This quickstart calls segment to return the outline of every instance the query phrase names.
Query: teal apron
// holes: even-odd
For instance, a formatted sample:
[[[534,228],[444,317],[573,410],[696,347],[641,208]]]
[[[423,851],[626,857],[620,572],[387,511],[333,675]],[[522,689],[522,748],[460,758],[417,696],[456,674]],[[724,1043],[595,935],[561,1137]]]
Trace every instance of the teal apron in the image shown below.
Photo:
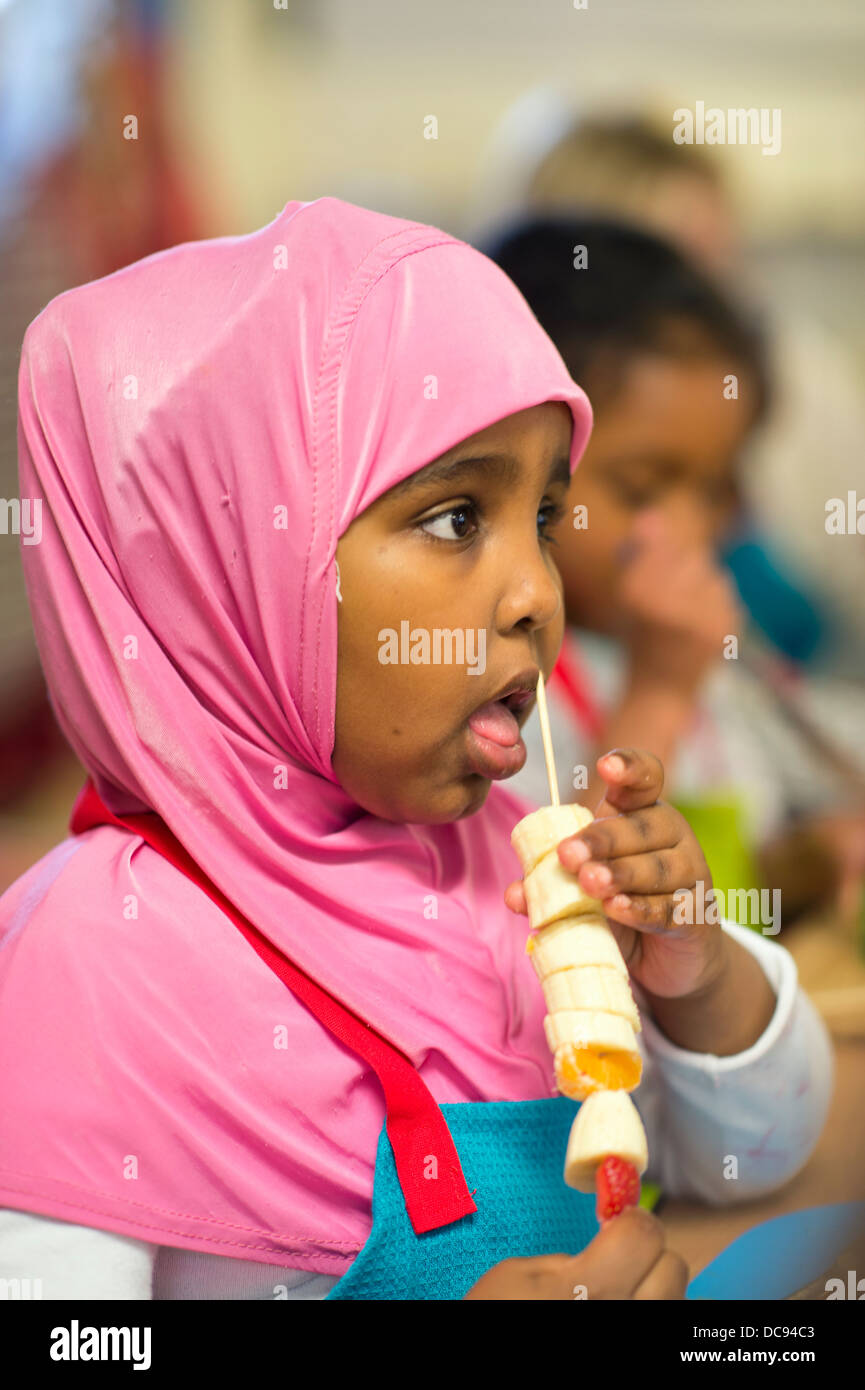
[[[557,1253],[578,1254],[598,1233],[594,1195],[581,1194],[564,1185],[563,1168],[568,1136],[580,1103],[561,1097],[516,1102],[446,1103],[439,1106],[458,1150],[461,1164],[477,1204],[477,1210],[449,1224],[416,1236],[408,1217],[385,1127],[380,1134],[375,1169],[370,1237],[350,1268],[328,1294],[327,1299],[378,1300],[461,1300],[486,1271],[503,1260]]]
[[[343,1044],[351,1049],[375,1071],[384,1089],[386,1116],[378,1144],[373,1187],[371,1233],[360,1254],[326,1297],[357,1300],[461,1299],[487,1270],[505,1259],[557,1253],[578,1254],[598,1232],[594,1194],[581,1194],[564,1185],[563,1168],[568,1136],[580,1104],[563,1096],[516,1102],[475,1102],[438,1105],[408,1058],[284,957],[232,904],[193,861],[160,818],[151,813],[118,818],[106,808],[89,780],[76,802],[69,824],[75,834],[102,823],[120,825],[139,835],[198,885],[228,916],[278,977]]]

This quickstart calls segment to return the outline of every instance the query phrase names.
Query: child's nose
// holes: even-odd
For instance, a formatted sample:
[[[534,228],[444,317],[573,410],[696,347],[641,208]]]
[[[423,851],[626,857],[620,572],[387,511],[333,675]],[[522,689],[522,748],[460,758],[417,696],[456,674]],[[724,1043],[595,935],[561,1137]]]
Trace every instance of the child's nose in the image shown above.
[[[497,612],[497,624],[500,631],[507,632],[521,623],[532,631],[545,627],[557,617],[562,606],[562,596],[558,574],[538,549],[535,555],[511,562],[504,577],[503,590]]]
[[[672,489],[666,496],[663,508],[669,530],[674,538],[680,542],[687,541],[690,545],[709,546],[713,540],[713,523],[708,509],[700,500],[691,489]]]

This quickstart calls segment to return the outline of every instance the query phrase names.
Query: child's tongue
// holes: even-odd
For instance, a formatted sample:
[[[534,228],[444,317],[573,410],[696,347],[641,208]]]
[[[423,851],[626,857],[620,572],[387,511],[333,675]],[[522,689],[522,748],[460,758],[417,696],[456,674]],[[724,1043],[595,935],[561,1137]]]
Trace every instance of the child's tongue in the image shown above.
[[[500,701],[489,701],[471,715],[467,722],[470,733],[468,756],[469,765],[475,774],[494,780],[512,776],[522,768],[526,760],[526,747],[521,737],[518,721],[510,709]]]
[[[512,747],[517,744],[520,738],[520,730],[516,718],[509,708],[500,701],[490,701],[476,711],[468,720],[469,727],[478,735],[502,747]]]

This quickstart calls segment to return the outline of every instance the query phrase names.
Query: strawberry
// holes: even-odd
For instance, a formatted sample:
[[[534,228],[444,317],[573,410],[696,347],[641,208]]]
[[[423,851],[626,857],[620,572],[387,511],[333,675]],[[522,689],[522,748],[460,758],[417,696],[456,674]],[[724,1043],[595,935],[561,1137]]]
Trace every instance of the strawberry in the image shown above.
[[[626,1206],[638,1204],[640,1195],[640,1179],[636,1169],[631,1163],[616,1155],[609,1155],[599,1165],[596,1172],[596,1192],[597,1196],[596,1209],[598,1221],[602,1224],[620,1213]]]

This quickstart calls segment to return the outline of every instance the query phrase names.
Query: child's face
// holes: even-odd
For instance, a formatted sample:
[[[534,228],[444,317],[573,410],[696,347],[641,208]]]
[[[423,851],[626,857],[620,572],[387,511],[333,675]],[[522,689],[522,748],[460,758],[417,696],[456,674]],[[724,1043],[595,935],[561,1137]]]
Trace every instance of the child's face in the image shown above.
[[[351,524],[336,547],[340,581],[336,731],[332,765],[341,785],[362,807],[387,820],[420,823],[450,822],[480,809],[491,782],[519,771],[527,756],[521,739],[499,746],[468,728],[473,713],[516,684],[533,692],[539,667],[549,675],[561,644],[564,622],[561,583],[547,531],[564,513],[573,417],[567,404],[553,401],[519,412],[470,437],[376,501]],[[528,694],[512,712],[521,729],[534,702]],[[509,717],[497,706],[491,718],[507,725]],[[418,665],[404,658],[414,650]],[[395,633],[388,649],[386,629]],[[397,659],[383,663],[380,653]]]
[[[723,190],[708,179],[695,174],[683,173],[665,175],[646,193],[640,219],[661,237],[669,240],[713,274],[721,278],[735,272],[739,255],[739,239],[733,211]]]
[[[748,431],[755,401],[742,370],[729,361],[700,358],[688,359],[647,355],[633,359],[613,400],[596,409],[594,432],[568,492],[568,516],[555,531],[557,564],[562,574],[568,621],[597,631],[616,632],[618,627],[617,591],[634,522],[648,510],[663,511],[673,534],[688,546],[714,545],[730,519],[735,503],[735,456]],[[723,378],[730,373],[738,374],[739,400],[724,399]],[[585,520],[572,509],[585,506]]]

